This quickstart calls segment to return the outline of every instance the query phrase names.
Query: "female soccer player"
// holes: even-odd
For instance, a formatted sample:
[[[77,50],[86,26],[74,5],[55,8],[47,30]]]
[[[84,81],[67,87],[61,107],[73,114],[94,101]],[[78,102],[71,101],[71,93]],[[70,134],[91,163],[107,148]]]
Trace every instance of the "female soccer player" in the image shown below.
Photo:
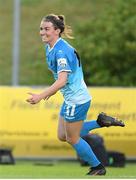
[[[61,91],[64,97],[64,102],[61,108],[60,112],[58,128],[58,138],[62,141],[66,141],[73,147],[80,158],[89,163],[91,167],[89,172],[86,174],[91,175],[105,175],[106,171],[104,167],[97,158],[93,152],[89,144],[80,137],[81,136],[86,134],[92,129],[103,127],[113,126],[125,126],[122,122],[103,113],[100,113],[96,121],[90,121],[84,124],[90,104],[92,98],[87,89],[86,85],[84,81],[81,62],[77,52],[69,43],[62,38],[62,34],[69,38],[70,38],[70,26],[65,25],[64,16],[51,14],[43,18],[40,25],[40,33],[42,41],[45,45],[46,53],[46,60],[49,68],[52,72],[56,81],[47,89],[39,94],[29,93],[31,96],[27,100],[30,104],[34,104],[39,103],[42,99],[47,100],[59,90]]]

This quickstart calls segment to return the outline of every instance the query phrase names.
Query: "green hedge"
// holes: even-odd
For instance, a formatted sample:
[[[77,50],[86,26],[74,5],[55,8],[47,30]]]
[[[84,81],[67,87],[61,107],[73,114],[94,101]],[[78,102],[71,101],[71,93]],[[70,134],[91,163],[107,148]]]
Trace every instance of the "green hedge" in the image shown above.
[[[109,86],[136,86],[136,0],[118,0],[113,6],[109,7],[98,17],[93,19],[87,23],[81,25],[77,28],[78,40],[76,46],[80,51],[82,57],[82,61],[84,69],[85,78],[88,85]]]

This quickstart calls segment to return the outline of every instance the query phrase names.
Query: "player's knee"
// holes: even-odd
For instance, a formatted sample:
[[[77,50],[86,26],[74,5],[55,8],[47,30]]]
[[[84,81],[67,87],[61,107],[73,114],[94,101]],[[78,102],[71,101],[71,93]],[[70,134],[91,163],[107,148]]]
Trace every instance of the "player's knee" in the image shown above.
[[[77,138],[75,137],[67,137],[66,141],[70,144],[72,145],[77,143]]]
[[[66,137],[61,135],[58,135],[58,139],[61,141],[66,141]]]

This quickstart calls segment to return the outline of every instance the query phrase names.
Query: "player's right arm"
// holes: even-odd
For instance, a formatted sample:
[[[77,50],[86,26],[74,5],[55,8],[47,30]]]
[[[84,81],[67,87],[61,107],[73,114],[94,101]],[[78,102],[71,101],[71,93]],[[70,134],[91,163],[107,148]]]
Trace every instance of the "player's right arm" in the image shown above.
[[[43,99],[47,99],[53,95],[59,90],[63,87],[64,87],[67,82],[67,79],[68,73],[64,71],[63,71],[58,74],[58,78],[47,90],[42,93],[41,92],[41,97],[42,95]]]
[[[53,95],[59,90],[63,87],[64,87],[67,81],[67,75],[68,73],[64,71],[60,72],[58,75],[58,79],[47,89],[41,93],[39,94],[35,94],[30,92],[29,94],[32,96],[26,100],[27,102],[31,104],[35,104],[39,103],[42,99],[46,100]]]

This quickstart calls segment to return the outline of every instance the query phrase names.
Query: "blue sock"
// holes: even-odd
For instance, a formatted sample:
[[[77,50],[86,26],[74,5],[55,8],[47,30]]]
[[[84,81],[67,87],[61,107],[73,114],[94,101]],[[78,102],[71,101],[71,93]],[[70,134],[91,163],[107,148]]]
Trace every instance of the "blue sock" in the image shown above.
[[[89,132],[90,131],[97,128],[101,128],[101,126],[99,126],[96,120],[90,120],[92,121],[87,121],[83,123],[83,126],[81,130],[80,135],[81,137],[87,135]]]
[[[80,138],[78,142],[77,143],[73,145],[73,147],[76,151],[80,158],[89,163],[90,166],[93,167],[97,166],[101,163],[100,162],[95,155],[92,150],[88,143],[81,138]]]

